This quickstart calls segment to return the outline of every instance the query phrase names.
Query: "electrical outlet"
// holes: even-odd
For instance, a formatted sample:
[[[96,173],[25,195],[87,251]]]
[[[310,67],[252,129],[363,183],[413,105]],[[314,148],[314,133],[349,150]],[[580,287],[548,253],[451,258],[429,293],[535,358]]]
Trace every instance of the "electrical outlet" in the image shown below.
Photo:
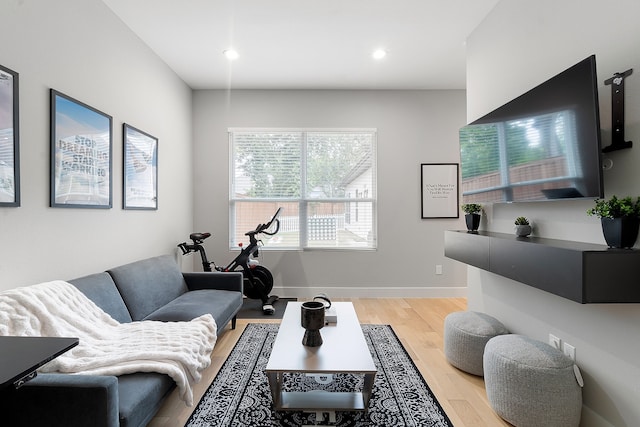
[[[436,265],[435,268],[435,274],[437,275],[441,275],[443,274],[442,265]]]
[[[563,350],[564,354],[571,358],[575,363],[576,357],[576,350],[574,346],[565,342],[563,345]]]
[[[561,348],[562,343],[560,338],[550,333],[549,335],[548,342],[551,346],[559,350],[563,350]]]

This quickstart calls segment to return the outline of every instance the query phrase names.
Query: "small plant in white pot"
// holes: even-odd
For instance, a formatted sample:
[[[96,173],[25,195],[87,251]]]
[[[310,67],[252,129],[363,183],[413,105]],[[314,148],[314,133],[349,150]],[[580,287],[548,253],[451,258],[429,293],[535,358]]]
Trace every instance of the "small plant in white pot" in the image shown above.
[[[515,227],[516,225],[515,231],[516,235],[520,237],[525,237],[531,234],[532,230],[529,220],[526,217],[520,216],[515,219]]]
[[[462,204],[461,207],[465,214],[465,218],[466,224],[468,231],[474,232],[478,230],[480,222],[482,210],[482,205],[475,203],[469,203],[467,204]]]

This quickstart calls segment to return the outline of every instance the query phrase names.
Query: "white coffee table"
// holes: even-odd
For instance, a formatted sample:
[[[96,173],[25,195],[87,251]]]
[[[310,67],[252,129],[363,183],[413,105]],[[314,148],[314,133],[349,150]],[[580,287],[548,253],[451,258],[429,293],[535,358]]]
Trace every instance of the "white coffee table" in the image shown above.
[[[377,369],[372,358],[352,303],[348,302],[333,302],[337,313],[337,324],[328,325],[321,329],[323,344],[318,347],[306,347],[302,345],[304,330],[300,323],[301,302],[288,302],[265,372],[268,378],[274,404],[276,410],[290,410],[315,412],[322,411],[366,411],[367,409]],[[340,392],[332,392],[316,390],[310,392],[282,391],[283,373],[308,373],[324,375],[343,373],[364,374],[364,382],[362,391]]]

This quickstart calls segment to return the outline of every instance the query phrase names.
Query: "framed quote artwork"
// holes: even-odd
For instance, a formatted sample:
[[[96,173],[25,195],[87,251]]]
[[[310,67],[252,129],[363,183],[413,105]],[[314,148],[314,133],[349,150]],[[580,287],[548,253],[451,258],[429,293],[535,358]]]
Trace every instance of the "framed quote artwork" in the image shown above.
[[[0,65],[0,207],[20,207],[20,181],[19,158],[19,77],[17,73]]]
[[[456,163],[432,163],[430,164],[421,164],[421,188],[422,198],[421,202],[422,214],[422,219],[431,218],[459,218],[459,202],[458,181],[459,165]]]
[[[98,110],[51,88],[50,94],[51,110],[51,172],[50,207],[103,208],[112,208],[112,117]]]
[[[125,123],[123,127],[123,205],[123,209],[154,210],[158,209],[157,190],[157,177],[158,139],[136,128]]]

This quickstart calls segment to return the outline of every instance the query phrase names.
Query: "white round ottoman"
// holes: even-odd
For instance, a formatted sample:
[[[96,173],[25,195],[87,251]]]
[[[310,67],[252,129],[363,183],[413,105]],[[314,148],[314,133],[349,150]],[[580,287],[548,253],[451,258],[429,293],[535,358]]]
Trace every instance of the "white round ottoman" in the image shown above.
[[[496,336],[509,333],[505,326],[495,318],[486,314],[472,311],[452,312],[446,316],[444,324],[444,351],[448,362],[459,369],[474,375],[483,376],[483,354],[487,341]]]
[[[487,343],[483,357],[485,386],[489,402],[498,415],[516,427],[579,427],[582,405],[582,390],[576,379],[574,368],[574,362],[560,351],[545,343],[520,335],[506,335],[493,338]]]

